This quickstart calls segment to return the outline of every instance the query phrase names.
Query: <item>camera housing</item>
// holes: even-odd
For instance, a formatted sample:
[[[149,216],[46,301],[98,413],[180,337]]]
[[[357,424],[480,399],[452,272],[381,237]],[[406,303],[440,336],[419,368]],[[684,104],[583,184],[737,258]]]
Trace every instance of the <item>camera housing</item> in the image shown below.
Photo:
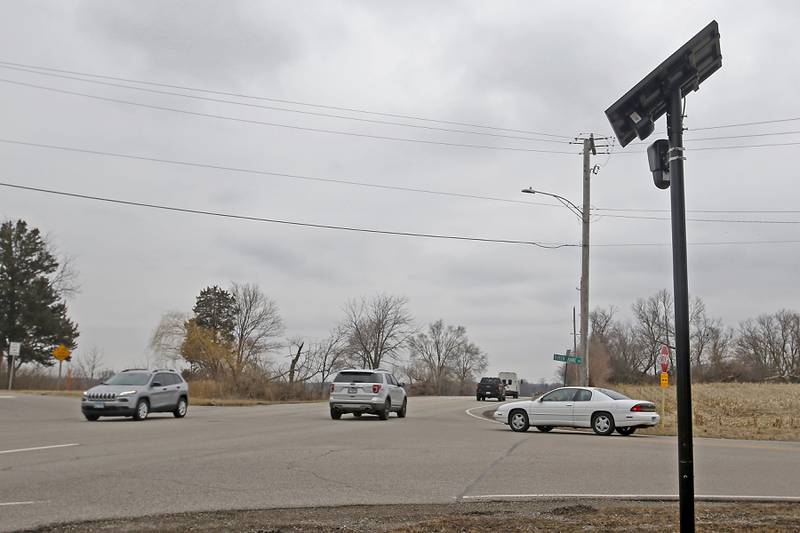
[[[666,189],[670,186],[669,163],[668,159],[669,145],[669,141],[665,139],[659,139],[649,146],[647,150],[648,158],[650,169],[653,175],[653,179],[656,187],[660,189]]]
[[[655,122],[667,111],[669,91],[679,87],[683,96],[698,89],[700,84],[722,66],[719,36],[717,21],[712,21],[702,30],[606,110],[605,113],[622,147],[630,143],[634,138],[645,139],[653,132]]]

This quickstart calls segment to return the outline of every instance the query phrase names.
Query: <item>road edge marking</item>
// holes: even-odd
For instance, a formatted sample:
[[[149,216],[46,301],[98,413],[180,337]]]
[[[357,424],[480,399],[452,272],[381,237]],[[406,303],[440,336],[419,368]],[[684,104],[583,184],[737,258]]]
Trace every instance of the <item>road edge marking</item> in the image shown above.
[[[69,444],[64,444],[44,446],[26,448],[6,450],[0,450],[0,455],[5,454],[15,453],[22,452],[43,450],[61,448],[77,446],[80,444],[78,443],[67,443]]]
[[[42,503],[43,502],[31,501],[22,501],[18,502],[0,502],[0,507],[5,506],[25,505],[29,505],[38,503]]]
[[[679,495],[673,494],[556,494],[495,494],[493,495],[466,495],[458,497],[457,500],[464,501],[506,501],[578,499],[594,500],[643,501],[679,501]],[[720,502],[783,502],[800,503],[800,496],[768,496],[746,495],[695,495],[695,501]]]
[[[497,424],[506,425],[501,422],[499,422],[495,420],[489,419],[483,416],[477,415],[472,413],[471,410],[480,408],[485,406],[477,406],[479,407],[474,407],[464,410],[467,415],[477,419]]]

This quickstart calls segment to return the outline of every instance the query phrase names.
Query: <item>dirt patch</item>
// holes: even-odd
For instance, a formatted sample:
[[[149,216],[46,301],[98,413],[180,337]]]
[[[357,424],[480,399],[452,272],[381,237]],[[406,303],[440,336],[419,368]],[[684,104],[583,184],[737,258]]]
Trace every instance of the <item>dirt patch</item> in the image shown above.
[[[250,510],[190,513],[53,525],[28,531],[51,532],[183,532],[238,531],[251,533],[328,532],[388,532],[397,533],[506,531],[510,532],[647,531],[678,531],[678,502],[590,502],[561,501],[505,502],[476,502],[435,505],[348,506],[342,507]],[[721,532],[792,532],[800,530],[800,504],[738,503],[697,503],[696,510],[697,531]]]

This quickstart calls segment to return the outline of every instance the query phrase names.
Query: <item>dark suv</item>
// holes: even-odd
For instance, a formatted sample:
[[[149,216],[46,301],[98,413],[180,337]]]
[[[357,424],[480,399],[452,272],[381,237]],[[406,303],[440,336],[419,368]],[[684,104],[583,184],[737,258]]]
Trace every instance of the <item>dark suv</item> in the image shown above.
[[[94,421],[103,416],[120,416],[131,417],[135,420],[143,420],[152,412],[171,412],[177,418],[183,418],[187,413],[189,397],[189,386],[178,372],[168,369],[149,370],[145,369],[131,369],[122,371],[103,383],[84,392],[80,409],[87,420]]]
[[[476,393],[476,399],[479,401],[484,401],[488,397],[494,397],[498,399],[498,401],[505,401],[505,387],[499,377],[483,377],[477,386]]]

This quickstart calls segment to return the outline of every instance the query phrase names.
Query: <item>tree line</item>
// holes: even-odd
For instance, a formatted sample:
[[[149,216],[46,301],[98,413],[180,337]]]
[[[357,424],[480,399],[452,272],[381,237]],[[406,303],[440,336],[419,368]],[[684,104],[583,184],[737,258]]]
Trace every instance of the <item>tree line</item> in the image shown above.
[[[234,283],[227,289],[214,285],[200,290],[191,312],[169,312],[162,317],[151,338],[150,347],[159,358],[177,365],[186,363],[190,377],[196,380],[209,380],[230,394],[263,397],[265,389],[279,390],[282,397],[299,397],[323,391],[322,386],[343,368],[389,368],[418,394],[462,394],[474,385],[474,379],[489,366],[487,355],[469,338],[463,326],[446,325],[443,320],[438,320],[421,329],[416,326],[405,297],[381,294],[348,301],[343,306],[341,319],[324,338],[310,338],[300,335],[288,335],[277,304],[256,285]]]
[[[702,298],[695,297],[690,300],[690,356],[693,381],[769,381],[800,382],[800,312],[784,309],[744,320],[735,326],[726,326],[721,319],[709,316]],[[636,300],[631,306],[631,317],[627,319],[619,318],[617,309],[613,307],[595,309],[590,315],[591,329],[591,343],[589,353],[591,372],[595,380],[628,383],[651,381],[661,370],[658,357],[662,345],[674,346],[674,316],[672,295],[665,289],[648,297]],[[669,368],[674,369],[674,350],[671,350],[672,363]]]

